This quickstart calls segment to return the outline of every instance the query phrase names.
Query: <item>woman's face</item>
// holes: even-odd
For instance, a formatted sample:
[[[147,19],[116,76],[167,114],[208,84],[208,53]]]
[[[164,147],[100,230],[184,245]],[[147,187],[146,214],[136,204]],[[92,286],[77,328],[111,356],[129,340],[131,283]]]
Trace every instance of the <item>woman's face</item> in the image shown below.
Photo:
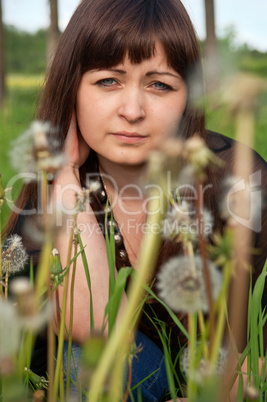
[[[156,149],[168,137],[176,136],[181,117],[185,109],[187,98],[187,91],[185,83],[179,74],[167,64],[167,60],[162,45],[157,43],[155,56],[138,64],[131,64],[127,56],[121,64],[108,69],[92,70],[85,73],[82,77],[77,96],[76,109],[78,124],[82,135],[88,144],[100,157],[118,164],[139,165],[143,163],[151,150]]]

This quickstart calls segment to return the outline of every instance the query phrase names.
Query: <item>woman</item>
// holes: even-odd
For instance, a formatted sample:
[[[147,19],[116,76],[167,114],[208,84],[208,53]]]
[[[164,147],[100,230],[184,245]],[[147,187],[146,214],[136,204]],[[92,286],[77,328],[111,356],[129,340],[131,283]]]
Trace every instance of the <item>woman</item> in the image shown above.
[[[58,137],[64,145],[68,158],[68,163],[57,176],[54,185],[54,197],[63,204],[65,209],[73,210],[76,192],[86,185],[86,176],[100,174],[103,194],[99,197],[95,196],[91,210],[78,214],[78,225],[83,228],[82,237],[90,270],[96,328],[101,330],[108,293],[108,267],[103,233],[96,229],[103,221],[103,215],[98,213],[107,199],[113,201],[113,212],[118,227],[116,249],[116,267],[135,266],[143,234],[141,229],[146,216],[146,199],[139,186],[149,151],[159,148],[166,139],[177,137],[187,139],[198,133],[215,153],[227,162],[226,168],[214,176],[212,172],[208,172],[207,182],[212,190],[205,195],[204,202],[214,213],[215,227],[221,229],[224,223],[220,217],[216,206],[221,179],[232,169],[234,142],[218,134],[206,132],[204,115],[201,110],[194,107],[194,91],[193,82],[198,82],[198,90],[201,85],[201,58],[193,26],[180,0],[84,0],[77,9],[62,36],[49,71],[39,110],[39,118],[59,128]],[[148,381],[142,385],[143,400],[158,400],[168,394],[168,388],[160,339],[155,328],[144,312],[151,315],[149,306],[145,306],[137,337],[143,341],[144,349],[142,367],[148,364],[150,373],[160,368],[152,386]],[[89,309],[90,302],[82,262],[79,257],[76,277],[73,331],[73,341],[79,345],[87,339],[90,330]],[[157,303],[152,306],[160,320],[167,321],[168,331],[172,329],[172,351],[174,360],[179,350],[177,336],[181,345],[185,341],[175,326],[167,319],[164,311]],[[37,201],[37,190],[35,185],[25,185],[17,203],[20,208],[36,206]],[[159,255],[156,272],[162,263],[182,251],[176,243],[164,241]],[[67,257],[68,232],[61,232],[57,239],[57,245],[64,267]],[[261,271],[265,255],[255,257],[255,276]],[[266,169],[264,162],[255,154],[253,171]],[[139,365],[133,370],[137,377],[132,383],[138,383],[148,371],[140,372]],[[267,236],[258,235],[255,246],[263,248]],[[22,218],[14,230],[19,232],[22,225]],[[14,223],[14,215],[8,225],[9,232]],[[124,295],[121,311],[127,301]],[[33,243],[24,236],[25,244]]]

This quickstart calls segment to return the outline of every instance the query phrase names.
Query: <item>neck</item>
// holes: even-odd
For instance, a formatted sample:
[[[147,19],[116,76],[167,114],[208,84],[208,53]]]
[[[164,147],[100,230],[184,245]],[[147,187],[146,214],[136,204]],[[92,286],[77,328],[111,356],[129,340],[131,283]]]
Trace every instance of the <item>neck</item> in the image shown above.
[[[109,189],[112,187],[119,192],[123,191],[124,195],[130,196],[132,194],[136,194],[140,186],[141,179],[144,173],[145,164],[136,166],[116,164],[99,156],[98,157],[100,171],[107,187]]]

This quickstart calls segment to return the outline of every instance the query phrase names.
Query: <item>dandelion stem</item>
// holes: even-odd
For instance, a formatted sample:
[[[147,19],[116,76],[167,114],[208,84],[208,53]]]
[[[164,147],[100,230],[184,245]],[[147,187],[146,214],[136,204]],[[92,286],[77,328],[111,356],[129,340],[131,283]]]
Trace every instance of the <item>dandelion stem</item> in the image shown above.
[[[66,309],[67,305],[68,284],[69,280],[69,268],[64,279],[64,286],[62,304],[61,315],[61,319],[58,338],[58,347],[57,360],[55,372],[54,387],[54,400],[57,400],[58,387],[60,382],[60,374],[62,373],[63,355],[64,338],[65,328]],[[67,262],[67,267],[69,267],[71,259],[72,247],[73,242],[74,226],[76,225],[77,213],[74,217],[74,224],[71,229],[70,234],[68,251]],[[62,400],[64,400],[64,395],[60,395]]]
[[[196,350],[197,328],[197,315],[195,314],[188,314],[188,320],[190,340],[189,343],[189,352],[190,362],[189,367],[190,367],[187,387],[188,393],[188,401],[191,402],[195,402],[196,400],[197,387],[195,381],[194,382],[195,370]]]
[[[244,269],[249,263],[251,240],[251,229],[240,223],[235,226],[234,231],[234,252],[236,264],[235,265],[235,278],[239,278],[233,280],[233,287],[230,296],[230,303],[229,320],[237,346],[240,350],[244,341],[245,325],[247,313],[247,308],[244,308],[247,304],[249,277],[248,270]],[[244,108],[237,112],[236,121],[236,134],[237,140],[245,143],[249,147],[244,147],[238,146],[236,150],[234,172],[236,177],[244,177],[249,178],[251,173],[252,159],[252,154],[251,149],[254,130],[254,111],[251,104],[251,109]],[[236,193],[237,210],[240,216],[245,216],[251,212],[250,207],[250,200],[245,200],[240,191]]]
[[[22,378],[24,374],[24,368],[25,366],[29,366],[28,364],[31,360],[32,349],[35,341],[35,337],[30,329],[28,332],[24,332],[19,353],[18,362],[18,374],[20,378]]]
[[[48,326],[48,345],[47,362],[48,376],[49,380],[48,397],[48,402],[52,402],[53,398],[53,392],[52,394],[54,379],[54,359],[56,347],[55,339],[55,335],[53,325],[52,319],[50,319]],[[52,287],[48,286],[48,300],[51,300],[51,288]]]
[[[47,211],[47,199],[48,195],[47,191],[48,185],[47,176],[47,172],[43,171],[42,172],[42,205],[43,219],[45,227],[45,233],[48,233],[48,228]]]
[[[1,213],[1,207],[2,207],[0,204],[0,250],[2,255],[2,231],[1,216],[2,216]],[[2,281],[2,256],[0,256],[0,281]],[[0,297],[3,296],[3,290],[1,282],[0,285]],[[1,203],[1,199],[0,201]]]
[[[232,261],[226,261],[223,272],[224,274],[221,294],[218,300],[218,317],[215,334],[214,341],[211,351],[211,361],[214,365],[216,362],[221,344],[225,328],[225,323],[226,319],[225,312],[226,304],[228,296],[228,292],[230,280],[231,280],[233,267],[232,266]]]
[[[203,341],[203,351],[205,359],[208,360],[209,355],[208,346],[206,340],[208,328],[207,329],[208,325],[206,327],[204,318],[203,313],[202,311],[198,311],[198,321],[200,329],[201,335],[201,337]]]
[[[203,262],[204,274],[206,284],[207,292],[209,307],[209,326],[210,330],[209,337],[211,348],[213,344],[214,335],[215,319],[213,299],[213,295],[212,286],[209,268],[208,266],[207,249],[204,236],[203,229],[203,201],[201,191],[200,192],[201,186],[201,181],[198,177],[197,182],[197,188],[196,207],[196,211],[198,224],[199,242],[199,247]]]
[[[246,332],[246,323],[248,299],[249,277],[248,271],[245,267],[249,265],[249,252],[251,244],[251,229],[240,223],[234,227],[234,245],[235,273],[229,299],[229,322],[235,344],[238,350],[242,350],[245,339],[244,335]],[[236,147],[234,166],[234,173],[236,177],[242,177],[249,178],[251,173],[252,159],[252,153],[251,149],[253,141],[255,118],[254,104],[255,102],[255,95],[247,94],[247,98],[250,102],[249,107],[240,105],[236,113],[236,140],[245,143],[247,147],[239,146]],[[238,191],[235,198],[236,204],[236,209],[241,217],[247,215],[250,210],[249,200],[243,199],[242,192]],[[229,338],[229,357],[225,371],[226,375],[233,372],[236,364],[236,359],[233,350],[233,343]],[[226,399],[226,393],[222,398]]]
[[[6,271],[5,278],[5,299],[8,299],[8,282],[9,278],[8,271]]]
[[[123,402],[127,402],[132,381],[132,359],[134,358],[130,357],[128,359],[128,363],[129,371],[128,375],[127,388],[126,392],[124,396]]]
[[[122,346],[122,348],[117,354],[116,358],[112,372],[112,374],[110,382],[110,387],[109,391],[108,400],[111,402],[116,402],[122,399],[123,380],[124,378],[123,372],[125,365],[125,359],[128,347],[128,343],[124,342]]]
[[[69,400],[70,392],[70,378],[71,362],[72,342],[72,337],[73,319],[73,315],[74,295],[74,291],[75,277],[76,271],[77,259],[74,260],[73,266],[71,282],[70,301],[70,317],[69,321],[68,342],[68,348],[67,369],[67,373],[66,394],[66,399]],[[76,238],[75,240],[75,244],[74,255],[78,254],[77,253],[78,243],[77,245],[78,240]]]

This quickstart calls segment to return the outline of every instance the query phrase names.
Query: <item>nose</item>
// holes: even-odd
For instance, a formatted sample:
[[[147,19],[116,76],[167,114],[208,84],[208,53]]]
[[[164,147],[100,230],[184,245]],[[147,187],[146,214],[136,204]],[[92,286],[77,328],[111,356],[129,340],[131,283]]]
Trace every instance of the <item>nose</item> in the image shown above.
[[[145,110],[145,106],[144,97],[141,90],[137,88],[133,88],[124,91],[120,100],[120,105],[118,109],[119,116],[125,119],[130,123],[134,123],[142,119],[146,116]]]

